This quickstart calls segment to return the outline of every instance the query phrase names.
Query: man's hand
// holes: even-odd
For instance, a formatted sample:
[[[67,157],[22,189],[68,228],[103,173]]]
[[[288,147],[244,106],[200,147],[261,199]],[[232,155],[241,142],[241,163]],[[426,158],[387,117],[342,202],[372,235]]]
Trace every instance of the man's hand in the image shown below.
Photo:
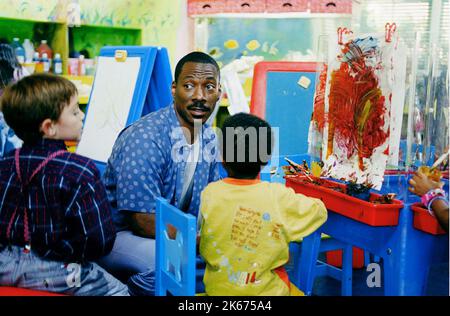
[[[141,237],[150,238],[155,238],[155,214],[143,213],[131,212],[129,218],[129,223],[134,234],[135,234]],[[167,224],[167,231],[170,239],[175,239],[177,230],[173,225]]]
[[[155,238],[155,214],[143,213],[134,212],[130,212],[128,218],[131,229],[133,233],[141,237],[150,238]]]
[[[176,238],[177,230],[173,225],[169,224],[167,224],[167,231],[170,239],[174,239]]]

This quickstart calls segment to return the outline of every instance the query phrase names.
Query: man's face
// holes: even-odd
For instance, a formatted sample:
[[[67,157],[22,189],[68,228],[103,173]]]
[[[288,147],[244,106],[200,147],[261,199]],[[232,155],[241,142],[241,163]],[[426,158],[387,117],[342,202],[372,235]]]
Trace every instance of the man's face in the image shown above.
[[[218,72],[214,65],[194,62],[186,62],[183,67],[177,81],[172,84],[172,93],[176,110],[182,126],[189,128],[194,125],[194,120],[201,120],[202,124],[205,123],[212,113],[216,104],[220,97],[221,91]]]

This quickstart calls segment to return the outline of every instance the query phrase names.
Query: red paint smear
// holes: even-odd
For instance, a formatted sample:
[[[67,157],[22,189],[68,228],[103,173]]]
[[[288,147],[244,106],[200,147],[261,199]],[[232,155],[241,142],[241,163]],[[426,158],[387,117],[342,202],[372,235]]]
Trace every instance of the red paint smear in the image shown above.
[[[327,74],[327,67],[325,63],[321,72],[318,79],[318,84],[316,90],[316,94],[314,98],[314,103],[313,116],[312,118],[313,122],[316,122],[319,131],[322,132],[326,121],[325,110],[325,93]]]
[[[384,125],[385,99],[379,87],[377,78],[374,73],[374,68],[366,65],[362,54],[355,54],[350,61],[341,63],[340,69],[334,71],[331,75],[331,82],[329,100],[329,114],[330,120],[329,124],[328,147],[328,156],[333,152],[333,137],[338,146],[345,151],[349,159],[356,151],[359,157],[359,168],[364,171],[363,162],[363,158],[369,158],[372,154],[375,148],[383,144],[388,137],[388,133],[383,130]],[[349,51],[348,46],[343,51]]]
[[[253,272],[252,275],[250,282],[253,283],[255,283],[256,279],[256,272]]]

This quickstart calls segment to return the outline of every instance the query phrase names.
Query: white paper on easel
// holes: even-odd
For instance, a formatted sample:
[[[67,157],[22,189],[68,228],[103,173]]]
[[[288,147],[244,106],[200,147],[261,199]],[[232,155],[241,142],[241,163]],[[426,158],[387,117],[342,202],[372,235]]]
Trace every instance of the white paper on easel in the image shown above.
[[[124,61],[116,61],[114,57],[99,57],[93,90],[90,98],[89,107],[80,143],[78,144],[77,153],[95,160],[102,162],[106,162],[110,155],[115,141],[119,133],[125,126],[132,103],[133,96],[140,67],[140,57],[129,57]]]

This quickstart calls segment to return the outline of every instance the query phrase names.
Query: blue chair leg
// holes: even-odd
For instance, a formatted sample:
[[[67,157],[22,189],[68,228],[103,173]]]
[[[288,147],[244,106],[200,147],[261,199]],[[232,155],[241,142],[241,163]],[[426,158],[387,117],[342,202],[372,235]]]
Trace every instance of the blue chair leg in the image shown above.
[[[364,266],[368,266],[371,262],[371,255],[368,251],[364,250]]]
[[[308,296],[312,295],[312,290],[314,283],[315,276],[316,264],[318,257],[321,239],[321,234],[318,230],[312,234],[304,238],[301,245],[301,259],[299,263],[296,267],[298,267],[298,273],[295,274],[295,284],[298,284],[301,290]]]
[[[155,241],[156,245],[156,249],[163,249],[156,252],[155,265],[155,296],[163,296],[167,295],[166,290],[162,281],[163,276],[162,270],[165,254],[164,248],[162,248],[162,238],[156,238]],[[161,216],[157,216],[155,223],[155,231],[157,232],[162,230],[163,223],[162,222]],[[159,203],[156,207],[160,208]]]
[[[375,255],[370,254],[368,251],[364,250],[364,266],[368,266],[369,264],[373,262],[378,263],[380,262],[380,257]]]
[[[196,293],[204,293],[205,291],[205,289],[203,281],[204,274],[205,272],[206,264],[202,257],[198,255],[197,254],[196,261]]]
[[[352,265],[353,249],[352,245],[348,245],[344,247],[343,252],[342,266],[341,285],[341,295],[344,296],[351,296],[352,294]]]

